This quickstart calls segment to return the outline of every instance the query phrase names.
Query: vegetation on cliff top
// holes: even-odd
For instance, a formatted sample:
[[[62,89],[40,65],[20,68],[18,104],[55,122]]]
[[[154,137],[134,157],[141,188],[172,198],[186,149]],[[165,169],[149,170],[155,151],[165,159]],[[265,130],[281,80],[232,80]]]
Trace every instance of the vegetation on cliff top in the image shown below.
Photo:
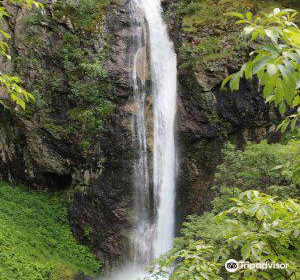
[[[182,24],[181,33],[182,46],[179,54],[182,59],[181,64],[181,68],[191,68],[196,69],[198,66],[209,65],[215,61],[230,62],[232,67],[237,65],[231,64],[237,64],[238,56],[241,56],[241,50],[246,48],[247,44],[240,39],[238,34],[239,30],[234,24],[233,20],[228,18],[223,14],[233,11],[244,13],[248,11],[256,12],[269,10],[276,7],[284,8],[285,7],[300,9],[300,5],[298,0],[263,1],[255,0],[241,0],[237,1],[233,0],[180,0],[178,6]]]
[[[112,4],[116,3],[116,0],[92,0],[70,1],[64,1],[58,0],[55,4],[54,8],[55,14],[58,18],[67,18],[76,29],[80,30],[84,30],[93,32],[99,30],[101,27],[102,22],[107,10]]]
[[[30,191],[22,187],[12,187],[0,181],[0,280],[73,280],[75,274],[81,271],[91,275],[99,273],[100,266],[95,258],[86,247],[78,245],[73,237],[67,220],[66,195],[64,192],[58,193],[47,193]]]

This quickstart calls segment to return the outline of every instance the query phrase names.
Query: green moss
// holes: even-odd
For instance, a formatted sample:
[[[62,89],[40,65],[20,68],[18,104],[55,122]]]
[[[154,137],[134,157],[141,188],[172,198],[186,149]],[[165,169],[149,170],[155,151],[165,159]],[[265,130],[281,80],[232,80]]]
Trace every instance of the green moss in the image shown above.
[[[83,195],[84,194],[85,194],[88,188],[86,184],[82,182],[81,183],[77,185],[74,189],[70,190],[69,196],[72,201],[73,198],[75,193]],[[77,170],[78,173],[80,173],[80,170]]]
[[[100,55],[100,56],[95,59],[94,61],[88,62],[84,62],[80,64],[80,66],[84,73],[88,76],[92,78],[106,78],[108,74],[106,70],[106,69],[103,68],[103,56]]]
[[[96,144],[97,138],[103,127],[103,120],[114,110],[115,106],[110,102],[104,99],[98,98],[98,102],[89,107],[85,109],[81,107],[76,107],[70,110],[68,116],[70,120],[70,123],[66,131],[69,134],[75,134],[79,137],[80,143],[80,147],[86,156],[90,155],[92,152],[91,147]],[[78,129],[81,132],[78,135]]]
[[[237,1],[233,0],[182,0],[180,3],[180,11],[183,17],[183,30],[189,33],[198,33],[200,27],[205,27],[226,28],[228,24],[228,18],[224,14],[231,11],[244,12],[251,10],[262,11],[268,11],[275,7],[285,7],[289,6],[291,8],[299,6],[298,0],[286,0],[276,1],[272,0],[268,1],[254,0],[241,0]]]
[[[56,122],[52,119],[48,117],[46,117],[41,121],[43,121],[43,125],[47,130],[53,134],[58,135],[64,135],[66,131],[65,130],[64,126]]]
[[[79,149],[86,155],[92,151],[92,147],[103,126],[103,121],[114,109],[112,102],[107,99],[110,85],[104,81],[108,74],[103,65],[108,47],[106,44],[97,54],[94,50],[93,45],[98,34],[93,34],[99,31],[95,25],[98,20],[95,15],[100,8],[104,12],[114,0],[101,1],[97,0],[82,0],[77,2],[71,1],[59,1],[54,5],[55,13],[55,18],[46,17],[42,19],[51,27],[52,30],[38,24],[42,16],[39,12],[26,14],[22,19],[24,26],[22,41],[27,43],[26,56],[20,56],[15,60],[17,72],[26,77],[30,71],[30,77],[35,76],[34,82],[30,82],[30,86],[36,98],[36,102],[27,110],[21,114],[31,117],[39,115],[38,119],[47,130],[58,137],[76,139]],[[66,107],[66,119],[55,120],[51,117],[53,113],[51,104],[58,93],[63,93],[65,95],[69,110]],[[52,39],[51,30],[62,39],[56,41],[60,44],[51,53],[50,62],[48,57],[40,59],[41,52],[48,54],[48,49],[44,50],[46,45],[44,41],[50,42]],[[65,33],[56,21],[59,17],[71,19],[76,26],[75,31]],[[82,39],[82,32],[88,37]],[[40,63],[47,63],[47,68]],[[104,13],[99,13],[103,17]]]
[[[39,25],[41,21],[46,20],[46,18],[42,12],[42,11],[37,10],[39,11],[31,11],[26,14],[21,18],[21,22],[22,24],[27,26],[28,27],[32,27],[32,25]]]
[[[216,36],[205,36],[207,37],[202,37],[198,40],[198,44],[193,46],[188,43],[184,43],[180,50],[181,56],[184,60],[188,62],[183,68],[191,67],[195,67],[202,63],[207,63],[211,61],[228,58],[230,56],[230,52],[224,52],[221,40],[223,38]]]
[[[85,139],[81,141],[80,144],[81,147],[85,153],[85,154],[88,153],[88,152],[91,147],[91,142],[89,140]]]
[[[83,110],[82,108],[76,107],[72,109],[69,111],[69,115],[70,119],[77,123],[82,125],[86,125],[86,130],[91,130],[90,132],[95,129],[99,129],[100,130],[102,126],[102,119],[112,112],[111,111],[115,108],[114,107],[111,102],[99,99],[99,101],[98,106],[96,106],[92,108]]]
[[[84,29],[90,31],[96,31],[98,26],[101,25],[103,18],[106,14],[108,7],[117,1],[111,0],[92,0],[70,1],[60,0],[55,3],[54,8],[54,12],[56,17],[61,18],[68,18],[76,29]]]
[[[87,155],[91,153],[92,147],[103,126],[103,120],[113,111],[115,107],[112,102],[106,98],[107,85],[104,81],[107,76],[107,72],[103,66],[103,64],[106,54],[106,47],[96,56],[89,48],[83,47],[80,39],[77,35],[67,31],[64,35],[64,42],[61,46],[58,52],[63,63],[70,93],[69,98],[76,106],[70,109],[68,113],[69,123],[66,130],[69,135],[76,135],[79,141],[81,150]]]
[[[190,158],[193,161],[197,162],[199,158],[202,158],[205,153],[207,148],[207,144],[208,144],[206,140],[200,140],[200,141],[195,143],[193,146],[193,151],[194,151]]]
[[[45,76],[45,79],[50,90],[55,91],[59,91],[62,87],[63,85],[63,81],[61,77],[59,77],[57,73],[53,70],[45,70],[44,72]]]
[[[103,66],[103,62],[105,58],[105,49],[98,55],[93,54],[90,49],[82,47],[79,37],[67,31],[64,35],[64,43],[59,50],[59,54],[63,62],[65,71],[68,77],[70,91],[75,102],[80,104],[89,102],[93,103],[97,103],[98,99],[101,95],[102,90],[101,83],[107,76],[107,72]],[[85,73],[85,75],[81,74]]]
[[[18,187],[11,187],[4,183],[0,183],[0,270],[1,280],[73,280],[75,274],[81,270],[88,274],[93,275],[99,273],[100,265],[86,247],[78,245],[73,237],[67,220],[66,197],[66,193],[62,192],[53,194],[39,192],[29,191],[24,188]]]
[[[84,238],[88,240],[89,241],[91,241],[92,237],[92,228],[88,225],[87,224],[84,228],[84,232],[83,235],[84,233]]]

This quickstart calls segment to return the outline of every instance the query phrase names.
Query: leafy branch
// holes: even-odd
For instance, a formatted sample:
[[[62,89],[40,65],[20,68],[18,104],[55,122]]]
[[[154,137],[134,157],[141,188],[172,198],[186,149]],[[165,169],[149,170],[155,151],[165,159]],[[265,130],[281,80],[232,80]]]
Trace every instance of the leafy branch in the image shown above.
[[[298,27],[294,22],[297,11],[290,9],[281,10],[277,8],[270,14],[262,13],[255,16],[250,12],[245,15],[235,12],[228,13],[227,15],[235,17],[239,19],[235,24],[246,24],[241,34],[252,41],[259,39],[265,41],[261,48],[249,54],[254,58],[243,65],[239,71],[227,77],[222,84],[223,89],[229,82],[229,86],[232,91],[239,89],[240,79],[245,78],[249,80],[256,76],[258,77],[260,85],[264,88],[263,93],[266,102],[274,104],[283,115],[287,113],[288,109],[292,109],[295,113],[287,117],[278,127],[283,133],[290,124],[291,130],[295,129],[300,116],[300,32]]]
[[[150,268],[150,276],[144,280],[156,279],[183,280],[212,280],[233,279],[238,280],[243,279],[248,280],[261,279],[272,280],[270,279],[296,280],[299,269],[298,259],[299,255],[299,243],[300,233],[299,229],[300,223],[300,206],[298,200],[289,199],[280,200],[276,197],[265,194],[255,190],[241,192],[237,198],[232,199],[234,206],[227,210],[220,213],[216,216],[208,213],[202,223],[200,217],[191,217],[182,232],[184,237],[175,239],[174,248],[170,251],[156,260]],[[288,267],[284,269],[275,268],[271,269],[239,269],[233,274],[228,274],[222,266],[231,257],[245,262],[258,263],[289,263]],[[207,233],[203,233],[203,227],[209,229]]]
[[[5,107],[7,107],[6,100],[9,99],[22,108],[25,109],[27,103],[34,100],[34,96],[21,87],[21,81],[19,77],[13,76],[8,75],[0,72],[0,104]],[[9,0],[10,3],[20,5],[22,6],[27,5],[30,9],[34,7],[38,9],[42,9],[44,8],[43,4],[37,1],[33,0]],[[1,56],[9,60],[12,58],[8,53],[9,51],[9,45],[4,41],[0,38],[0,56]],[[3,5],[0,9],[0,24],[5,21],[5,17],[10,17]],[[12,38],[8,33],[1,29],[0,28],[0,33],[4,40],[8,40]]]

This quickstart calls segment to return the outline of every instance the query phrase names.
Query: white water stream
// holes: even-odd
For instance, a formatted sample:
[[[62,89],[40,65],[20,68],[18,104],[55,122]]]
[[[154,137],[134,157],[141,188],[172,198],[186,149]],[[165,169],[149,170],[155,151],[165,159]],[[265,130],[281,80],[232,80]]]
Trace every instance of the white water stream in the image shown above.
[[[132,259],[124,268],[108,278],[112,280],[136,280],[146,274],[144,269],[153,258],[157,257],[171,248],[174,235],[175,221],[175,146],[174,127],[176,111],[177,85],[177,61],[172,42],[170,41],[162,15],[161,0],[132,0],[132,17],[136,32],[133,42],[133,73],[134,99],[137,112],[134,122],[134,127],[136,143],[135,184],[136,193],[135,206],[135,228],[131,239]],[[152,94],[153,104],[153,132],[149,132],[153,135],[153,162],[149,162],[147,147],[147,119],[145,110],[146,106],[147,94]],[[146,83],[147,77],[147,51],[150,52],[152,92],[148,93]],[[153,191],[150,190],[149,173],[149,163],[153,168]],[[149,51],[147,42],[149,38]]]
[[[171,248],[174,235],[175,219],[175,145],[174,128],[176,109],[177,85],[177,64],[176,55],[173,48],[173,44],[169,39],[166,26],[162,20],[161,0],[141,0],[144,8],[146,18],[149,25],[151,59],[152,85],[154,97],[154,150],[153,173],[154,193],[157,210],[156,235],[154,241],[154,257],[157,257]]]

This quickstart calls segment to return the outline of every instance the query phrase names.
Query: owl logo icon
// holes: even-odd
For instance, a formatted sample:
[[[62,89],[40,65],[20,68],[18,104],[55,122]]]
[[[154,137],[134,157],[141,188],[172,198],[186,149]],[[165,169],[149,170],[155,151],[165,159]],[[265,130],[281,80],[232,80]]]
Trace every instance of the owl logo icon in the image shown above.
[[[225,269],[229,272],[232,273],[238,270],[239,266],[238,268],[238,262],[234,259],[228,259],[230,260],[226,261],[225,265]]]

